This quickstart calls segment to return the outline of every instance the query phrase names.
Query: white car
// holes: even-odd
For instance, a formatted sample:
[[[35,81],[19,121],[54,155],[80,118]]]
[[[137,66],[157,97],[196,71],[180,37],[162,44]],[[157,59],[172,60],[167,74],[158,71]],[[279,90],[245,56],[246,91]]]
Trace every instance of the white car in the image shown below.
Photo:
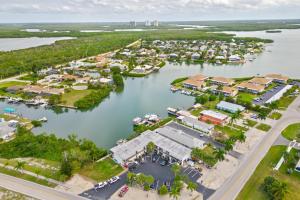
[[[121,179],[117,176],[114,177],[108,180],[109,183],[112,184],[118,181],[119,180]]]
[[[106,182],[101,182],[96,185],[95,188],[96,189],[100,189],[106,186],[107,185],[109,184],[105,181]]]

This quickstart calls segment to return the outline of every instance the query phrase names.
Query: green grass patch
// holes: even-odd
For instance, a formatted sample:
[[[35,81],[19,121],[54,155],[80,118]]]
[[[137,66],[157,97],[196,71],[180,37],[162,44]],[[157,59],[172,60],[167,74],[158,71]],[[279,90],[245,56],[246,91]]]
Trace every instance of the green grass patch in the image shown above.
[[[61,174],[59,168],[60,170],[60,166],[59,162],[52,161],[48,161],[43,159],[35,159],[31,158],[24,166],[24,170],[29,171],[42,176],[53,179],[59,181],[65,181],[65,179],[66,177]],[[0,158],[0,163],[5,164],[6,164],[13,167],[17,166],[18,161],[15,159],[6,159]],[[38,166],[33,164],[29,164],[30,162],[35,163],[39,163],[40,165]]]
[[[296,175],[288,175],[284,170],[284,163],[279,171],[274,171],[273,168],[275,166],[286,149],[286,146],[272,146],[266,155],[260,163],[251,177],[247,182],[242,190],[239,194],[236,200],[243,200],[247,199],[260,200],[264,200],[269,198],[263,190],[261,186],[264,180],[268,176],[273,176],[277,179],[281,181],[286,183],[288,187],[288,192],[286,195],[285,199],[300,199],[299,186],[300,182],[300,178]]]
[[[190,111],[191,114],[197,117],[201,114],[199,113],[203,111],[203,108],[196,108],[198,109],[194,109]]]
[[[263,123],[259,124],[256,128],[259,130],[261,130],[267,132],[272,128],[271,126]]]
[[[249,93],[241,92],[239,92],[237,98],[239,101],[245,102],[249,102],[253,103],[252,102],[257,96],[257,95]]]
[[[224,133],[222,134],[226,134],[229,137],[238,137],[242,134],[244,134],[243,131],[240,130],[232,127],[226,126],[217,126],[219,125],[215,126],[215,130]]]
[[[54,188],[56,185],[56,184],[48,182],[48,181],[42,179],[36,178],[36,177],[25,174],[22,173],[15,170],[5,169],[7,168],[1,167],[0,168],[0,173],[2,173],[19,178],[29,181],[33,182],[46,186]]]
[[[182,78],[178,78],[172,81],[171,84],[171,85],[175,85],[184,81],[188,79],[188,77],[180,77]]]
[[[231,125],[235,128],[240,129],[240,130],[245,132],[249,130],[247,127],[242,126],[235,124]]]
[[[85,96],[89,95],[92,91],[93,90],[70,90],[70,91],[65,93],[62,95],[62,99],[63,105],[70,106],[74,106],[74,103],[78,100],[85,97]]]
[[[268,116],[270,119],[279,120],[282,116],[282,114],[278,112],[274,112],[272,113]]]
[[[254,121],[255,120],[246,119],[244,123],[246,125],[250,127],[255,127],[253,126],[257,125],[258,122]]]
[[[8,82],[4,82],[0,83],[0,88],[7,88],[13,86],[21,86],[26,85],[29,83],[14,81],[10,81]]]
[[[98,182],[106,180],[112,177],[117,175],[123,171],[123,168],[119,165],[115,163],[112,159],[108,158],[98,162],[96,162],[92,164],[87,165],[82,169],[81,169],[79,173],[94,180]]]
[[[282,135],[289,140],[292,140],[297,139],[295,140],[300,141],[300,127],[300,123],[294,123],[296,124],[292,124],[288,126],[288,127],[283,130]],[[296,136],[298,136],[299,134],[299,137]]]

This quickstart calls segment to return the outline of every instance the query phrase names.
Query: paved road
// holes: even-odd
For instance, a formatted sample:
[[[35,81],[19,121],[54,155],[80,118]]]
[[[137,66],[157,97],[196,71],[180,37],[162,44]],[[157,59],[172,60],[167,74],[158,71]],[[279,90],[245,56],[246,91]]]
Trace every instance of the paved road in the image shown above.
[[[282,118],[280,120],[279,119],[262,141],[258,143],[248,155],[244,156],[236,173],[230,178],[211,196],[210,200],[231,200],[235,199],[247,181],[251,176],[259,163],[267,153],[269,149],[281,133],[289,124],[299,122],[300,120],[300,95],[289,107],[284,113]]]
[[[29,82],[31,81],[24,80],[20,80],[18,79],[28,74],[26,73],[24,74],[18,75],[16,76],[3,79],[0,79],[0,83],[13,81],[24,82]]]
[[[3,174],[0,173],[0,186],[9,190],[15,191],[38,199],[45,200],[83,200],[87,198],[85,198],[71,194],[58,191],[52,188],[47,187],[31,182],[21,179],[10,176]]]

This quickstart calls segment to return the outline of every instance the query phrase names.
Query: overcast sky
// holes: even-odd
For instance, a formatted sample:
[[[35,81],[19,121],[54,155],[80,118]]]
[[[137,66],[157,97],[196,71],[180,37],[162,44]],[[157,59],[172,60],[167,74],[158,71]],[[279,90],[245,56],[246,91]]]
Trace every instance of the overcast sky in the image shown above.
[[[99,22],[128,21],[133,20],[137,21],[152,20],[156,19],[163,21],[186,21],[191,20],[195,21],[210,20],[253,19],[277,19],[300,18],[300,0],[0,0],[0,22],[56,22]]]

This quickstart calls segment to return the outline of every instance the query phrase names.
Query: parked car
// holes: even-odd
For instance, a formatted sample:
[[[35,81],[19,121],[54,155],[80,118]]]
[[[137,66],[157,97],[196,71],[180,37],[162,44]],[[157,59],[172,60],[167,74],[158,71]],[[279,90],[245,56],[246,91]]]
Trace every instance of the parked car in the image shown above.
[[[123,197],[129,189],[127,185],[125,185],[121,190],[119,193],[119,197]]]
[[[167,165],[167,161],[163,159],[160,161],[160,165],[163,166]]]
[[[137,163],[133,162],[134,163],[129,163],[128,166],[128,170],[131,171],[137,168],[138,164],[137,166]]]
[[[107,185],[109,184],[105,181],[103,182],[101,182],[95,185],[95,190],[103,188]]]
[[[153,155],[152,158],[152,162],[156,162],[159,157],[157,156],[159,155]]]
[[[118,181],[119,179],[120,181],[120,177],[116,176],[114,177],[113,177],[110,179],[108,181],[109,184],[112,184]]]

